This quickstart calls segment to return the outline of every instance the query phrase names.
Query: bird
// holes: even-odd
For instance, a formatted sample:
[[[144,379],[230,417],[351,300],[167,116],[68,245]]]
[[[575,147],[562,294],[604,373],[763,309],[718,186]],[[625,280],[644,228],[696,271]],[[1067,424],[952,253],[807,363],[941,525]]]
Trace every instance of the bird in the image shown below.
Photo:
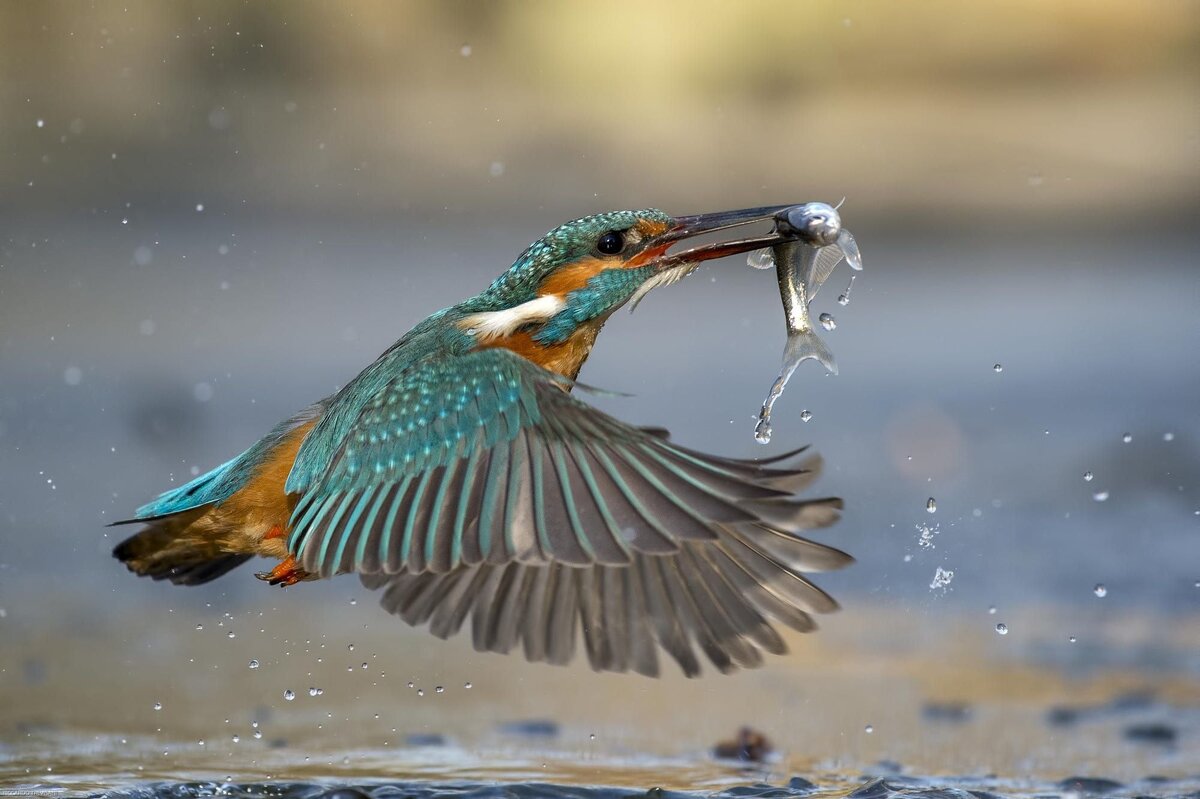
[[[688,239],[770,220],[787,205],[674,217],[654,208],[599,213],[561,224],[530,245],[484,290],[421,321],[343,388],[286,419],[240,455],[145,504],[123,523],[145,525],[114,548],[113,555],[136,574],[183,585],[206,584],[259,555],[279,562],[256,577],[283,587],[355,572],[366,588],[380,591],[383,609],[444,639],[457,634],[470,616],[471,642],[476,650],[508,653],[519,647],[528,661],[563,665],[573,660],[581,639],[591,669],[659,676],[664,653],[689,677],[700,674],[702,656],[720,673],[761,666],[767,655],[788,652],[778,624],[803,633],[815,630],[814,615],[835,611],[839,604],[804,575],[844,567],[854,560],[849,554],[800,534],[836,522],[843,506],[839,497],[797,498],[817,476],[822,460],[802,449],[765,459],[738,459],[710,455],[675,443],[665,429],[629,425],[581,400],[589,388],[576,380],[604,324],[616,310],[686,276],[704,262],[777,244],[785,234],[773,231],[670,250]]]

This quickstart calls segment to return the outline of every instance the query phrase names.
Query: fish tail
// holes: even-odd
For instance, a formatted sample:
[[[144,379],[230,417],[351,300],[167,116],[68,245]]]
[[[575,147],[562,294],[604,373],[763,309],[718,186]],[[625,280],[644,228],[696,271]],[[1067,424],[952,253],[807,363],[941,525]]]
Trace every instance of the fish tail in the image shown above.
[[[805,328],[797,331],[789,337],[784,355],[785,368],[790,365],[792,369],[802,361],[809,359],[817,360],[830,372],[836,375],[838,370],[834,356],[825,343],[812,328]]]

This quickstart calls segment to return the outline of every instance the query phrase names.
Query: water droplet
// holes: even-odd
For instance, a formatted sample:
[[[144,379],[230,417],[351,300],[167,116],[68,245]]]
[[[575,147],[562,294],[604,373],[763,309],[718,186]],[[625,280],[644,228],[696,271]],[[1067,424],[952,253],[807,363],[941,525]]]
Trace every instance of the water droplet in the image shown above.
[[[769,248],[751,251],[747,257],[747,265],[755,269],[769,269],[775,266],[773,251]]]
[[[1099,598],[1103,598],[1107,596],[1108,590],[1104,584],[1096,584],[1093,590],[1094,595]]]
[[[286,689],[283,693],[283,697],[286,701],[290,701],[294,700],[295,696],[294,691],[290,689]]]
[[[354,651],[355,647],[356,646],[352,643],[347,646],[348,651]]]
[[[368,669],[368,663],[366,662],[362,662],[361,667],[361,669],[365,670]]]
[[[36,127],[39,128],[43,128],[45,124],[44,120],[42,119],[37,119],[36,122]]]
[[[202,203],[198,203],[195,207],[195,211],[199,213],[204,211],[205,207]]]
[[[1109,497],[1109,491],[1105,490],[1106,491],[1099,491],[1094,493],[1093,496],[1094,501],[1099,502],[1105,502]]]
[[[425,693],[423,689],[417,689],[417,692],[416,692],[419,697],[423,697]]]
[[[807,423],[813,418],[813,414],[808,410],[806,409],[801,411],[800,418],[802,421]]]
[[[254,669],[258,669],[260,666],[260,662],[256,659],[251,659],[248,664],[248,668],[253,670]]]
[[[227,638],[232,639],[236,638],[236,636],[235,632],[231,630],[227,634]]]
[[[872,724],[867,724],[864,728],[864,732],[867,734],[873,734],[874,728]]]
[[[232,737],[232,742],[236,744],[240,742],[240,736],[236,734],[235,733]]]
[[[472,688],[473,684],[471,682],[467,682],[464,684],[464,688],[468,690]]]
[[[199,741],[198,739],[198,745],[201,746],[205,746],[205,741],[204,739],[200,739]]]
[[[410,689],[414,688],[415,686],[414,682],[410,681],[407,683],[407,687]]]
[[[1072,635],[1068,637],[1068,642],[1073,644],[1077,642],[1077,637],[1073,635]]]
[[[1123,443],[1130,443],[1133,438],[1131,433],[1125,433],[1122,437]]]
[[[989,615],[995,615],[997,611],[997,607],[993,605],[994,606],[989,606],[988,611],[987,611]]]
[[[203,624],[199,623],[198,623],[195,628],[198,632],[199,631],[203,630]]]
[[[836,329],[837,324],[835,318],[830,314],[826,312],[819,315],[818,320],[824,329],[828,331],[832,331]]]
[[[1009,630],[1005,623],[997,623],[995,626],[995,630],[998,634],[1003,636],[1008,634]]]
[[[926,506],[925,506],[928,513],[935,513],[937,509],[937,504],[935,498],[931,497],[927,500]]]
[[[261,731],[259,730],[255,730],[252,736],[256,739],[261,739],[263,735]]]
[[[1091,482],[1094,478],[1094,474],[1090,471],[1085,471],[1083,478],[1086,482]]]
[[[929,587],[932,590],[942,589],[944,592],[953,580],[954,574],[953,570],[948,570],[938,566]]]
[[[315,687],[310,687],[308,692],[311,697],[316,697],[319,693],[319,689]]]
[[[444,686],[435,686],[435,693],[439,694],[444,693],[445,689]]]
[[[1174,440],[1175,436],[1174,432],[1165,432],[1162,437],[1164,442],[1170,442]]]
[[[994,372],[999,373],[1003,372],[1003,365],[999,363],[995,363],[992,368]]]
[[[160,702],[155,702],[152,708],[156,711],[161,711],[163,707],[162,703]]]
[[[352,598],[351,600],[350,598],[349,604],[352,606],[356,606],[358,601],[356,598]]]
[[[844,292],[838,297],[837,301],[839,305],[846,306],[849,304],[854,281],[856,276],[852,274],[849,279],[847,286]]]
[[[768,420],[762,419],[756,425],[754,433],[754,437],[757,443],[765,445],[771,442],[772,430]]]

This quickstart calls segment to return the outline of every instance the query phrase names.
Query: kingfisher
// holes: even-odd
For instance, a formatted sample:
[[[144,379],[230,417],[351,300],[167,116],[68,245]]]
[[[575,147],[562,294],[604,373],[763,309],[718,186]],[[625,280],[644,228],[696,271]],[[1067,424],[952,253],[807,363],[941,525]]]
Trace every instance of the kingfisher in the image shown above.
[[[592,669],[659,676],[662,651],[689,677],[701,672],[701,654],[721,673],[762,665],[765,655],[788,651],[776,623],[800,632],[815,630],[813,615],[837,610],[837,602],[804,575],[847,566],[852,556],[800,534],[832,524],[840,516],[841,499],[796,497],[818,475],[820,460],[799,450],[757,461],[714,456],[678,444],[661,428],[634,427],[580,400],[577,377],[604,324],[617,309],[689,274],[703,262],[778,244],[788,236],[776,230],[673,249],[691,238],[770,220],[790,205],[674,217],[656,209],[604,212],[562,224],[532,244],[485,290],[420,322],[340,390],[285,420],[237,457],[140,507],[129,521],[146,527],[114,547],[113,554],[136,574],[187,586],[208,583],[258,555],[279,561],[256,577],[280,587],[355,571],[368,589],[380,590],[383,609],[444,639],[456,634],[469,618],[474,648],[504,654],[520,647],[528,661],[566,664],[581,641]]]

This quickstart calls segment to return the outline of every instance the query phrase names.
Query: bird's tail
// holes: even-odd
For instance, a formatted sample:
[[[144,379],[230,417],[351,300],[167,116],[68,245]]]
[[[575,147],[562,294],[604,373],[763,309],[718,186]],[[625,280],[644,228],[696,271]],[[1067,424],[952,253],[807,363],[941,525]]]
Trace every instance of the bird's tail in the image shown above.
[[[125,564],[132,572],[158,580],[167,580],[180,585],[199,585],[215,579],[250,559],[249,554],[231,554],[218,550],[212,540],[189,534],[191,525],[203,516],[207,507],[154,520],[144,529],[120,542],[113,550],[113,556]]]

